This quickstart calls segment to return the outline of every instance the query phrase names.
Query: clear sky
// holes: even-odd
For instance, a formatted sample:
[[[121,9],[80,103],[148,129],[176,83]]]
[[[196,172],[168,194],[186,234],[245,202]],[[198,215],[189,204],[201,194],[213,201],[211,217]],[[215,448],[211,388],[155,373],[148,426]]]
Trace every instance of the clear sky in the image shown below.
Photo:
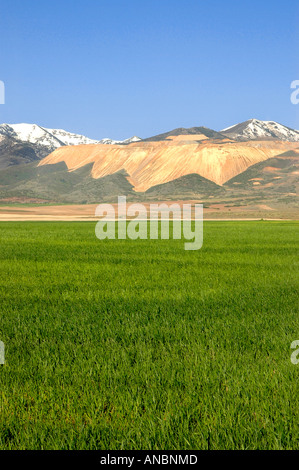
[[[218,130],[253,117],[264,120],[274,120],[299,130],[299,105],[292,105],[290,99],[290,83],[299,78],[299,4],[298,0],[106,0],[1,0],[0,15],[0,78],[6,85],[6,105],[0,105],[0,123],[29,122],[52,128],[61,128],[97,139],[107,137],[121,139],[135,135],[146,137],[178,127],[205,126]]]

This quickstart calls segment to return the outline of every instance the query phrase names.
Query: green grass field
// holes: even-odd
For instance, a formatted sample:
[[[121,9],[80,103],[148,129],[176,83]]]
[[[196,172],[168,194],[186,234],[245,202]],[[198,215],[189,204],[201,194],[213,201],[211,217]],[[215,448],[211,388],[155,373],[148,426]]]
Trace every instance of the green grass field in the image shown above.
[[[299,366],[291,363],[291,342],[299,339],[298,304],[298,222],[205,222],[204,227],[204,247],[198,251],[183,251],[183,240],[98,241],[94,233],[95,223],[0,223],[0,339],[6,344],[5,364],[0,366],[0,449],[7,449],[238,449],[299,449]]]

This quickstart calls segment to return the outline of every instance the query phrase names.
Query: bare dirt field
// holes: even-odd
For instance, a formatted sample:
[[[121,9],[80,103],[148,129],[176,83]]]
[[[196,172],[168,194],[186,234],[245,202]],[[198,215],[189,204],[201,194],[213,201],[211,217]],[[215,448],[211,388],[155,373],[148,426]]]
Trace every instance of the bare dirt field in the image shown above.
[[[99,220],[95,215],[97,204],[75,205],[36,205],[26,205],[0,206],[0,221],[94,221]],[[297,220],[299,217],[298,211],[292,208],[288,209],[275,209],[265,205],[261,206],[233,207],[228,208],[221,204],[216,205],[208,209],[204,209],[204,220],[259,220],[262,218],[266,220]],[[198,203],[198,201],[166,201],[165,203],[170,204],[179,203],[180,205],[188,203]],[[114,208],[117,216],[117,204],[112,204]],[[144,202],[145,208],[149,208],[150,203]],[[160,201],[159,204],[164,203]]]

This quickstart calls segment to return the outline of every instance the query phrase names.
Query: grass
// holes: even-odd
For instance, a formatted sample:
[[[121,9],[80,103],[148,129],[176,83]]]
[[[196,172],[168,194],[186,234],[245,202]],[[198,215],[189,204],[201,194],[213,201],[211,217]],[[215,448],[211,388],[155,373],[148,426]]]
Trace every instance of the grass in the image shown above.
[[[0,224],[0,297],[1,301],[0,338],[6,346],[5,364],[0,367],[0,449],[299,449],[299,405],[298,382],[299,365],[291,364],[291,342],[299,338],[298,323],[298,273],[296,269],[298,250],[298,222],[205,222],[204,227],[204,247],[196,252],[184,252],[182,240],[97,241],[94,234],[95,223],[6,223]]]

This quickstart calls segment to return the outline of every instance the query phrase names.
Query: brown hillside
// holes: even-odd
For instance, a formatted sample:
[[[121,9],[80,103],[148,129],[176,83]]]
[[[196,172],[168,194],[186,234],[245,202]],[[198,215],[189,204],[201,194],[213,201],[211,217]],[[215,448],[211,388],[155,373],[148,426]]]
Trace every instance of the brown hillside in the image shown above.
[[[65,162],[69,170],[74,170],[93,162],[92,176],[97,179],[124,169],[127,173],[129,181],[136,191],[145,191],[155,185],[162,184],[192,173],[197,174],[220,185],[231,179],[251,166],[296,147],[299,143],[274,141],[234,142],[228,139],[224,140],[207,139],[204,134],[196,135],[182,135],[171,137],[164,141],[138,142],[127,145],[85,145],[61,147],[42,160],[38,165],[53,164],[60,162]]]

